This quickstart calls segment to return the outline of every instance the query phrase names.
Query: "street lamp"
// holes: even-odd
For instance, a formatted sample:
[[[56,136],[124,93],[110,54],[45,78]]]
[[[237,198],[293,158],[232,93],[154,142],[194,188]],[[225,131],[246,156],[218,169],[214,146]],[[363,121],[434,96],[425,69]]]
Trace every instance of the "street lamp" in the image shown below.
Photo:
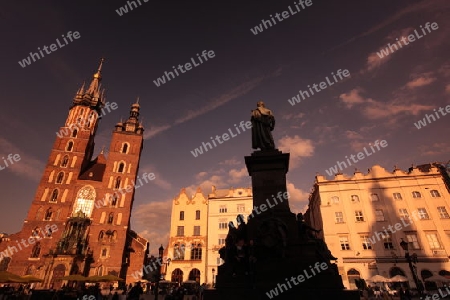
[[[215,283],[215,271],[216,271],[213,267],[212,272],[212,287],[214,287]]]
[[[159,252],[158,262],[160,266],[158,269],[157,274],[157,275],[155,291],[155,300],[158,300],[159,288],[159,283],[161,276],[161,270],[163,255],[164,249],[162,245],[162,243],[159,249],[158,248]]]
[[[416,265],[414,264],[418,263],[417,254],[414,254],[410,255],[408,249],[409,244],[402,239],[400,244],[401,248],[405,251],[405,257],[409,265],[409,267],[413,276],[413,279],[418,290],[420,296],[423,296],[422,295],[424,288],[423,284],[419,278],[418,278]]]

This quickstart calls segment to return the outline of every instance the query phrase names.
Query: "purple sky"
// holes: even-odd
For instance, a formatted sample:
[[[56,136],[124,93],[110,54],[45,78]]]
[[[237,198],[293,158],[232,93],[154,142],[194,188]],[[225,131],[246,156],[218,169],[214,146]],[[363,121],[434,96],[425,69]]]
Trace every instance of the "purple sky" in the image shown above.
[[[132,228],[150,239],[152,253],[162,243],[166,246],[170,220],[171,201],[184,186],[191,193],[200,185],[206,195],[214,184],[218,188],[249,186],[251,181],[242,158],[252,152],[250,131],[246,131],[195,158],[191,152],[213,136],[221,135],[242,121],[247,121],[258,100],[263,100],[276,116],[276,127],[273,133],[277,148],[291,153],[288,187],[292,211],[304,208],[316,171],[326,176],[326,170],[377,140],[387,140],[388,146],[344,170],[343,173],[353,174],[355,166],[364,172],[376,163],[392,171],[394,164],[405,170],[413,164],[448,160],[450,145],[448,141],[450,116],[443,116],[420,130],[413,124],[434,110],[448,105],[450,92],[449,0],[317,1],[256,35],[250,30],[273,15],[294,9],[294,1],[274,1],[263,4],[259,1],[233,1],[217,2],[179,1],[167,3],[149,1],[121,16],[116,12],[126,1],[83,1],[67,3],[56,1],[27,1],[3,3],[0,11],[1,61],[0,157],[19,153],[21,160],[0,172],[1,204],[0,231],[11,233],[19,230],[32,200],[58,129],[64,122],[73,97],[83,81],[89,81],[101,57],[105,57],[102,82],[107,91],[107,101],[118,103],[118,109],[107,114],[101,122],[96,141],[97,154],[103,146],[108,147],[114,124],[127,116],[131,104],[139,95],[146,138],[139,173],[154,172],[156,179],[137,190],[132,216]],[[188,63],[205,49],[214,51],[215,56],[158,87],[152,82],[176,65]],[[45,45],[49,46],[70,31],[79,31],[80,37],[22,69],[18,62]],[[318,84],[339,70],[349,70],[350,76],[292,106],[287,101],[314,84]],[[382,58],[376,53],[403,36],[413,35],[415,29],[422,37]],[[428,22],[439,25],[425,36],[420,29]]]

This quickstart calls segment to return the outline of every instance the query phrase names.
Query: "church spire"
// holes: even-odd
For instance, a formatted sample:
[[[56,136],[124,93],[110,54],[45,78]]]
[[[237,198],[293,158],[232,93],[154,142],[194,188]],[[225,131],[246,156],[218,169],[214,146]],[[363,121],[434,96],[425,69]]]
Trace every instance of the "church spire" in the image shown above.
[[[120,122],[116,124],[116,131],[122,131],[133,132],[137,134],[142,134],[144,130],[144,128],[142,124],[139,120],[140,110],[139,97],[137,97],[137,99],[135,103],[131,105],[130,113],[129,117],[124,123]]]
[[[87,93],[93,95],[91,94],[97,93],[99,92],[100,84],[101,79],[102,79],[101,75],[101,71],[104,60],[104,58],[101,58],[99,66],[97,71],[93,76],[92,82],[91,83],[87,91],[85,92]]]
[[[88,88],[85,90],[85,84],[78,90],[74,99],[73,102],[74,105],[85,105],[89,106],[96,107],[96,109],[101,109],[105,103],[104,90],[101,86],[102,75],[101,74],[104,58],[101,58],[99,66],[96,73],[94,73],[93,78]]]

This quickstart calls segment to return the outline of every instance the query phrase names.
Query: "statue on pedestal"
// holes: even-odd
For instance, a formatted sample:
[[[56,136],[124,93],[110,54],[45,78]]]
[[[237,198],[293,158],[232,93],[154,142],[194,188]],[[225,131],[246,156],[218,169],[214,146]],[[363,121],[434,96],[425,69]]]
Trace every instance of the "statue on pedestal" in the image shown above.
[[[257,104],[257,109],[252,110],[252,115],[251,119],[252,125],[252,149],[270,150],[275,149],[275,144],[271,133],[275,126],[275,119],[273,115],[271,110],[266,108],[263,101],[258,101]]]

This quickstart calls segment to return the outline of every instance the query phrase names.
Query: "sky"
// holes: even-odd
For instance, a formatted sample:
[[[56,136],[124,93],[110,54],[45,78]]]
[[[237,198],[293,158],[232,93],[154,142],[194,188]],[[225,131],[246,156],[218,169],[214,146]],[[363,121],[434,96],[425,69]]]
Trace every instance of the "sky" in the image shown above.
[[[104,147],[107,153],[114,125],[122,118],[127,118],[131,104],[139,97],[145,140],[138,173],[153,172],[156,178],[136,191],[131,220],[131,228],[149,239],[152,253],[156,253],[160,244],[167,245],[172,201],[184,187],[191,196],[199,185],[206,196],[214,185],[219,189],[251,186],[251,181],[245,166],[244,157],[252,154],[250,130],[236,134],[235,125],[248,121],[257,101],[262,100],[275,116],[276,124],[273,134],[276,147],[291,156],[287,182],[292,212],[305,210],[316,173],[331,178],[339,160],[349,164],[338,171],[352,175],[356,168],[364,173],[376,163],[391,171],[395,165],[406,171],[412,164],[449,161],[450,116],[445,116],[450,97],[449,17],[450,2],[445,0],[312,1],[301,4],[293,1],[212,1],[136,1],[136,7],[121,0],[60,2],[62,1],[11,1],[0,4],[0,36],[3,40],[0,55],[0,157],[18,153],[21,159],[8,167],[0,160],[0,183],[1,191],[0,232],[14,233],[20,230],[35,193],[59,127],[64,123],[74,95],[84,81],[89,83],[101,57],[105,58],[102,73],[107,102],[117,102],[118,108],[105,114],[100,124],[96,139],[96,154]],[[230,130],[236,135],[202,154],[192,155],[197,148]],[[54,43],[61,43],[34,61],[28,55]],[[170,70],[174,78],[163,83],[157,80]],[[358,152],[369,152],[361,159],[356,159]],[[386,146],[372,149],[377,140]],[[175,73],[172,66],[179,66],[184,72]],[[70,33],[76,38],[63,40]]]

